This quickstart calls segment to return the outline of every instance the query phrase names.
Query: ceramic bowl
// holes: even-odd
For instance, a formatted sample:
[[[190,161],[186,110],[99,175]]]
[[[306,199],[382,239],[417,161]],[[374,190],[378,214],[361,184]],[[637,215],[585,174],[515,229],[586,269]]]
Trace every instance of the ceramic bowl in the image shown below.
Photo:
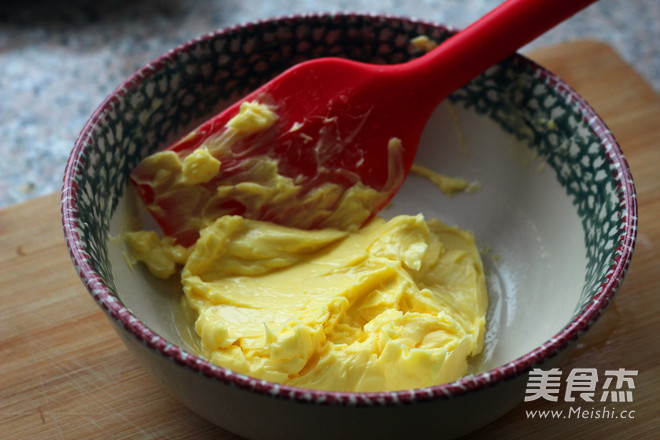
[[[399,17],[352,14],[329,14],[288,17],[238,26],[204,36],[168,52],[127,79],[102,103],[82,130],[66,167],[61,204],[66,242],[82,281],[138,361],[169,390],[200,416],[246,438],[374,438],[408,436],[413,424],[417,438],[452,438],[481,427],[522,402],[529,370],[554,367],[607,307],[628,269],[636,235],[636,201],[631,174],[617,143],[601,119],[578,94],[550,72],[517,54],[493,67],[439,104],[424,133],[416,161],[439,172],[480,182],[480,191],[447,197],[421,176],[410,175],[383,216],[422,213],[474,231],[486,267],[490,300],[485,351],[475,363],[473,374],[452,383],[420,389],[377,393],[326,392],[285,386],[240,375],[195,356],[190,348],[191,334],[181,326],[180,287],[152,278],[142,267],[128,268],[121,240],[116,240],[131,215],[131,195],[126,176],[143,157],[163,147],[221,109],[294,63],[314,57],[339,56],[375,63],[399,63],[422,54],[409,41],[422,33],[439,43],[453,32],[436,24]]]

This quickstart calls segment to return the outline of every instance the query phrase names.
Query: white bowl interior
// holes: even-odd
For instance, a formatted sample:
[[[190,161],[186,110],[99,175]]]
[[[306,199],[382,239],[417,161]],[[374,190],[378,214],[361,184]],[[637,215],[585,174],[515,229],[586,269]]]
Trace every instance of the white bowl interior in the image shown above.
[[[460,103],[444,101],[433,114],[422,137],[416,162],[444,174],[478,181],[482,188],[477,192],[449,197],[442,193],[427,179],[411,173],[391,204],[380,214],[386,217],[402,214],[423,214],[474,232],[486,268],[490,303],[484,353],[472,363],[472,372],[485,371],[513,360],[539,346],[561,330],[571,320],[582,293],[587,265],[584,231],[572,200],[558,181],[554,171],[526,145],[487,116],[466,108]],[[107,247],[118,296],[127,307],[152,330],[172,343],[190,350],[195,338],[191,326],[187,324],[180,305],[181,289],[177,281],[163,281],[151,276],[141,264],[131,268],[125,258],[126,250],[121,240],[111,240]],[[110,223],[110,235],[117,236],[124,231],[134,212],[131,191],[125,190]]]

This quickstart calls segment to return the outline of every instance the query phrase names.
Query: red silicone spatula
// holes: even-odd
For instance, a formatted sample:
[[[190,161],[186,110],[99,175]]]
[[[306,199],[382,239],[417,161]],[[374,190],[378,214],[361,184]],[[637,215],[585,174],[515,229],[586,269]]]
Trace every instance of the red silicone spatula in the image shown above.
[[[239,140],[231,150],[220,157],[220,172],[214,179],[196,185],[195,191],[187,187],[165,192],[155,183],[159,171],[140,165],[131,176],[139,194],[166,234],[176,237],[178,242],[185,245],[194,243],[204,215],[239,214],[292,226],[311,228],[330,225],[318,211],[331,215],[333,207],[325,203],[323,211],[310,204],[282,204],[276,199],[260,200],[258,209],[247,207],[244,199],[234,198],[230,192],[219,198],[215,187],[240,178],[245,163],[255,158],[270,158],[277,161],[278,173],[295,181],[301,197],[326,183],[332,183],[345,190],[358,181],[385,194],[377,203],[366,207],[372,215],[384,206],[395,193],[412,164],[421,134],[431,113],[446,96],[517,49],[596,0],[508,0],[464,30],[459,32],[425,55],[407,63],[395,65],[373,65],[336,58],[322,58],[298,64],[269,82],[210,120],[169,148],[182,159],[211,137],[219,135],[244,101],[259,101],[272,105],[278,117],[274,125],[266,131]],[[400,141],[401,151],[392,156],[391,141],[394,137]]]

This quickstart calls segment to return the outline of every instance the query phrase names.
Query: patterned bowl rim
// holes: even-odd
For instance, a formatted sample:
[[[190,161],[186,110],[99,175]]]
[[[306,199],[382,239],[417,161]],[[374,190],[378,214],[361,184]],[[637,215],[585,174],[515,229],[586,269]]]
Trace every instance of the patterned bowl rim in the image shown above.
[[[618,210],[622,215],[622,229],[611,265],[599,289],[585,309],[553,337],[538,347],[514,360],[486,372],[464,377],[454,382],[424,388],[387,392],[374,392],[366,393],[313,390],[283,385],[246,376],[213,364],[172,344],[151,330],[127,309],[114,295],[91,264],[82,244],[84,240],[77,227],[77,199],[78,189],[75,177],[80,174],[81,156],[98,123],[103,122],[104,114],[115,100],[162,68],[177,53],[190,51],[196,44],[227,35],[242,29],[254,29],[271,23],[283,23],[328,17],[361,18],[376,20],[397,20],[407,24],[454,30],[444,25],[426,20],[396,15],[353,12],[315,12],[317,13],[294,14],[243,23],[208,33],[175,47],[140,69],[121,84],[106,98],[87,121],[75,143],[66,165],[61,196],[61,209],[63,230],[71,258],[82,281],[94,299],[108,316],[134,337],[156,353],[185,368],[222,383],[260,394],[304,403],[352,406],[385,406],[456,397],[480,390],[514,378],[555,356],[583,335],[596,321],[610,302],[621,284],[630,264],[636,239],[637,227],[637,204],[635,190],[629,166],[618,144],[609,129],[587,102],[574,90],[551,72],[519,54],[514,55],[516,61],[528,65],[538,80],[543,81],[575,106],[604,148],[617,173],[614,177],[619,181],[617,191],[621,192]]]

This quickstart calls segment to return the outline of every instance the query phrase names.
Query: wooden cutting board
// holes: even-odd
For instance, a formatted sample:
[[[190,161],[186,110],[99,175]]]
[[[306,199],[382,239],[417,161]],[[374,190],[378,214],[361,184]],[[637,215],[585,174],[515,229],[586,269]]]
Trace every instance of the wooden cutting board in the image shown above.
[[[58,195],[54,194],[0,210],[0,439],[236,439],[233,435],[202,420],[161,389],[130,355],[99,308],[85,291],[71,264],[61,233]],[[619,141],[632,169],[638,192],[640,224],[637,247],[626,281],[604,316],[588,333],[562,366],[565,373],[574,368],[596,368],[600,374],[621,368],[638,371],[632,402],[610,405],[635,416],[627,419],[527,418],[527,410],[569,410],[572,404],[541,400],[521,404],[502,418],[470,436],[474,439],[559,438],[650,438],[660,430],[660,296],[660,272],[655,266],[660,260],[660,182],[658,170],[660,163],[660,97],[609,47],[599,42],[579,41],[532,52],[530,56],[562,77],[589,101],[610,127]]]

